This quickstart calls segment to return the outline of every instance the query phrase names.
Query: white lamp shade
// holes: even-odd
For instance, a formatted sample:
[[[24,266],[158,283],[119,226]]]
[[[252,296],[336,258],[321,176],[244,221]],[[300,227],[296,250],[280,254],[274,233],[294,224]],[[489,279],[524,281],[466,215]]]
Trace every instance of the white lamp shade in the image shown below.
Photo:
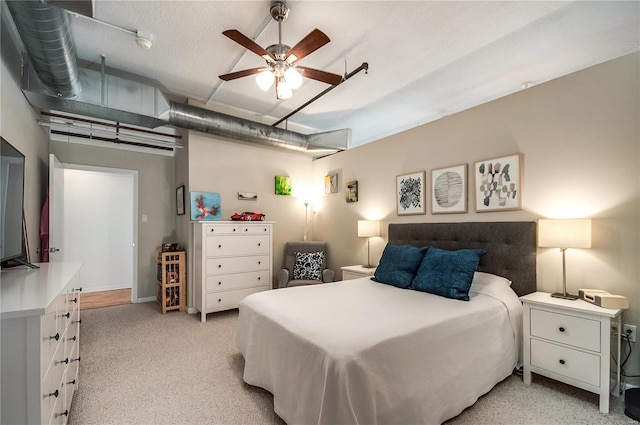
[[[568,248],[591,248],[591,219],[540,219],[538,222],[538,246],[543,247]]]
[[[264,91],[267,91],[273,84],[274,80],[274,76],[272,72],[268,70],[267,70],[260,72],[256,77],[256,82],[260,89]]]
[[[290,86],[284,81],[278,81],[277,85],[276,86],[276,95],[277,99],[287,99],[292,97],[292,90]]]
[[[288,68],[285,72],[284,76],[287,83],[290,85],[291,89],[295,90],[296,89],[300,87],[302,83],[302,77],[298,71],[296,69],[292,68]]]
[[[358,237],[371,237],[380,235],[380,228],[378,220],[358,220]]]

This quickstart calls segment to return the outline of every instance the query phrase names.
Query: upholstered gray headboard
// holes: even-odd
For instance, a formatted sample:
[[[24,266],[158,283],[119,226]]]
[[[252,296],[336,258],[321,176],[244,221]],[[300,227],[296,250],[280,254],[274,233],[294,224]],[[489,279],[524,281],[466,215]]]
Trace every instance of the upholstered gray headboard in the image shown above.
[[[520,296],[536,291],[536,222],[464,222],[462,223],[419,223],[389,224],[388,235],[390,243],[397,245],[409,244],[415,246],[432,246],[443,249],[452,250],[471,248],[481,248],[487,251],[481,258],[477,270],[502,276],[512,281],[512,289]]]

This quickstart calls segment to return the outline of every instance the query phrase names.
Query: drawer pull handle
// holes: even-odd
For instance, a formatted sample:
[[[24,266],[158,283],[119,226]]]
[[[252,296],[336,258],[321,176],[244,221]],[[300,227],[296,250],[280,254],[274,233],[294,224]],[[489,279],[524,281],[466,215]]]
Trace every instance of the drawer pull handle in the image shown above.
[[[261,280],[261,277],[258,277],[257,281],[258,279],[258,281]]]
[[[51,397],[54,396],[52,397],[58,398],[59,394],[59,392],[56,388],[56,391],[52,393],[47,394],[47,397]]]
[[[57,332],[56,335],[48,337],[50,338],[48,339],[55,339],[57,341],[59,340],[60,336],[59,332],[58,334]]]
[[[75,298],[69,301],[76,303],[77,303],[78,300],[77,297]]]
[[[82,287],[78,288],[72,288],[71,291],[74,292],[80,292],[82,291]]]
[[[219,263],[218,268],[221,268],[223,266],[220,264]]]
[[[245,228],[245,232],[248,232],[248,229]]]
[[[71,381],[66,383],[68,385],[75,385],[76,381],[75,379]]]
[[[64,317],[69,318],[70,316],[70,312],[65,313],[67,314],[62,314],[61,317]]]
[[[566,363],[565,360],[561,359],[560,358],[559,362],[562,366],[563,365]]]
[[[69,341],[76,341],[77,337],[78,336],[73,336],[72,338],[68,338]]]
[[[559,330],[561,332],[565,332],[565,328],[564,327],[560,327]]]
[[[81,359],[80,355],[78,358],[70,360],[72,361],[70,362],[77,362],[75,361],[79,362]]]
[[[59,413],[56,413],[56,417],[63,416],[68,416],[68,410],[65,410],[64,412],[57,414]]]
[[[261,263],[261,261],[258,261],[258,265],[262,264]]]
[[[69,358],[66,358],[65,360],[58,362],[61,363],[68,364],[69,362]]]
[[[220,244],[219,243],[218,248],[221,248],[223,246]]]
[[[221,285],[222,282],[218,282],[218,285]]]
[[[259,248],[261,245],[261,243],[258,243]]]
[[[73,324],[80,324],[81,322],[81,318],[80,320],[74,321]]]
[[[234,228],[233,231],[234,233],[236,230],[236,228]]]
[[[221,302],[221,299],[218,299],[218,302]]]

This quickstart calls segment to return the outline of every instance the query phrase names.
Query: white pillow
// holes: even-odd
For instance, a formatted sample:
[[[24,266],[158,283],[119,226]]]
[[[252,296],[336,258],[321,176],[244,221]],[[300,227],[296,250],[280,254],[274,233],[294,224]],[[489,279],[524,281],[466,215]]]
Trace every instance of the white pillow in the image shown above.
[[[503,284],[507,286],[511,286],[512,281],[509,280],[503,277],[488,273],[476,271],[473,278],[472,284],[477,283],[487,285],[491,284],[493,282],[497,282]]]

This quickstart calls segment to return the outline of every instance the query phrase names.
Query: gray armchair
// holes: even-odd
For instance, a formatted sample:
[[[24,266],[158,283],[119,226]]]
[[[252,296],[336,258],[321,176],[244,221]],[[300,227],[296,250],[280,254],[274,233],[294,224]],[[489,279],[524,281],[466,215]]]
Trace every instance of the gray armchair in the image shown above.
[[[335,275],[334,271],[326,268],[327,252],[327,243],[318,241],[304,241],[302,242],[287,242],[285,249],[284,267],[276,273],[276,277],[278,288],[324,283],[334,281]],[[308,253],[321,252],[325,253],[321,268],[322,280],[302,279],[294,279],[294,272],[296,261],[296,252]]]

